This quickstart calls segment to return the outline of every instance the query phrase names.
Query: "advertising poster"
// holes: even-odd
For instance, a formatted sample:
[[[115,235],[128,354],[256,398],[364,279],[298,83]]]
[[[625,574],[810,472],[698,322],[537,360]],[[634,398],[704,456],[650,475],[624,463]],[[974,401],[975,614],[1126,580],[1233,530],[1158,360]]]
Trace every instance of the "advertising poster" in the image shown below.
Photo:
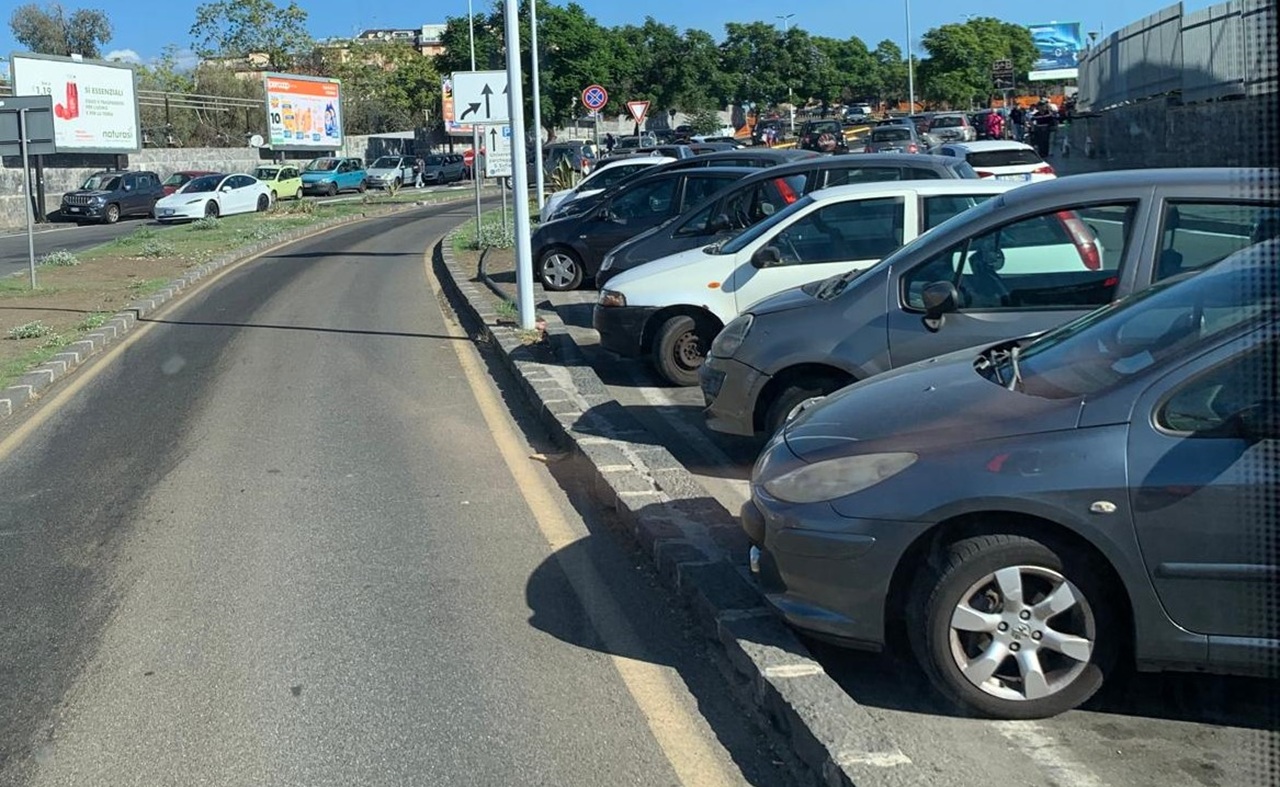
[[[1030,81],[1077,79],[1078,74],[1078,60],[1084,48],[1081,24],[1077,22],[1051,22],[1051,23],[1028,26],[1039,55],[1027,77]]]
[[[265,83],[270,148],[279,150],[296,149],[329,150],[341,148],[343,137],[339,80],[279,74],[266,74]]]
[[[126,65],[40,55],[14,54],[10,63],[15,95],[50,95],[53,101],[55,142],[59,152],[123,154],[141,151],[141,136],[134,70]]]
[[[456,117],[454,103],[452,80],[450,76],[442,76],[442,114],[446,128],[446,133],[450,135],[463,135],[468,136],[472,135],[473,129],[472,125],[458,123]]]

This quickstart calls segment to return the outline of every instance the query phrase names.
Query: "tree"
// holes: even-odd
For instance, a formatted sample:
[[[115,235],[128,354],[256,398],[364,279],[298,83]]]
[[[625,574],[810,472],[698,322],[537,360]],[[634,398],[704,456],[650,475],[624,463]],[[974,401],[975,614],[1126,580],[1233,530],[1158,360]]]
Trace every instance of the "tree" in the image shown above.
[[[701,109],[693,113],[689,120],[689,125],[691,125],[695,134],[705,135],[717,133],[724,125],[724,123],[717,112],[705,109]]]
[[[975,100],[984,99],[992,93],[990,69],[993,62],[1002,59],[1012,59],[1016,74],[1026,74],[1038,55],[1029,30],[1025,27],[989,17],[979,17],[963,23],[946,24],[928,31],[921,40],[929,56],[920,63],[919,80],[923,94],[931,100],[947,103],[954,107],[966,107]]]
[[[67,16],[61,6],[55,3],[44,9],[33,3],[20,6],[13,11],[10,18],[10,26],[15,39],[34,53],[67,56],[78,54],[91,59],[101,57],[100,47],[111,39],[112,33],[111,23],[103,11],[84,9],[77,10]]]
[[[190,30],[196,53],[204,58],[222,57],[245,58],[255,55],[265,56],[265,66],[270,69],[290,68],[297,57],[311,52],[315,46],[306,30],[308,14],[292,0],[286,8],[280,8],[270,0],[214,0],[198,7],[195,21]]]
[[[402,130],[420,125],[424,122],[426,110],[437,111],[440,99],[440,79],[434,63],[411,47],[399,43],[360,43],[352,48],[346,61],[331,69],[332,74],[343,81],[344,131],[348,134],[371,134]]]
[[[788,83],[791,76],[786,70],[792,63],[783,45],[783,36],[774,26],[762,22],[725,24],[726,35],[721,47],[721,67],[728,96],[734,103],[751,102],[768,106],[788,99]]]
[[[909,91],[907,66],[900,47],[890,39],[880,41],[872,55],[875,62],[874,77],[875,93],[881,102],[895,104],[907,98]]]

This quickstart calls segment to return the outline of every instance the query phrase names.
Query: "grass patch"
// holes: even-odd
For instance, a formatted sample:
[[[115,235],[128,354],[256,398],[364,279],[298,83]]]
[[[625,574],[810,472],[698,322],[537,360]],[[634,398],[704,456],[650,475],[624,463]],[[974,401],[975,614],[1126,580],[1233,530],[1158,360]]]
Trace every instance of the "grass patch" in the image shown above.
[[[0,363],[0,390],[4,389],[31,369],[46,362],[59,352],[60,347],[42,346],[21,355]]]
[[[64,249],[59,249],[44,255],[38,261],[38,265],[44,267],[70,267],[80,265],[80,261],[74,253]]]
[[[518,307],[513,303],[504,299],[499,301],[495,309],[498,316],[507,319],[516,319],[518,316]]]
[[[74,326],[75,330],[79,332],[86,332],[100,328],[110,317],[110,312],[97,312],[88,316]]]
[[[159,237],[157,231],[149,227],[140,227],[131,234],[119,237],[113,241],[112,245],[118,247],[131,247],[136,246]]]
[[[37,298],[57,294],[60,290],[59,288],[40,286],[33,290],[26,276],[20,277],[6,277],[0,280],[0,298]]]
[[[20,340],[40,338],[48,336],[54,333],[54,329],[41,321],[38,320],[12,327],[8,332],[8,338],[14,340]]]
[[[211,231],[220,228],[222,224],[222,218],[211,216],[207,216],[196,220],[190,224],[189,229],[192,231]]]
[[[137,296],[145,296],[164,288],[171,279],[164,277],[132,281],[128,286],[131,293]]]

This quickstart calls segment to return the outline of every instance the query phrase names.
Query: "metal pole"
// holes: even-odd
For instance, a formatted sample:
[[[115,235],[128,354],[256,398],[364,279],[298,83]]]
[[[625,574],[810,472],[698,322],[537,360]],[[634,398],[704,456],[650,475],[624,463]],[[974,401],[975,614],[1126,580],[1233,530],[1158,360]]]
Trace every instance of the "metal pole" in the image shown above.
[[[541,137],[540,79],[539,74],[538,31],[536,8],[537,0],[530,0],[531,50],[533,117],[535,125],[535,161],[536,203],[541,213],[544,203],[544,170]]]
[[[909,91],[909,110],[908,114],[914,114],[916,110],[914,87],[914,79],[912,49],[912,41],[910,11],[910,0],[904,0],[904,4],[906,13],[906,38],[907,47],[906,52],[908,69]]]
[[[34,219],[32,201],[33,196],[31,187],[29,165],[26,120],[26,108],[18,109],[18,129],[22,162],[24,195],[26,206],[26,223],[30,278],[30,283],[33,290],[37,288],[36,266],[34,246]]]
[[[474,189],[476,221],[476,239],[478,248],[480,237],[481,209],[481,181],[479,176],[480,160],[479,129],[473,119],[473,161],[471,172]],[[474,20],[472,6],[472,0],[468,0],[468,11],[470,42],[470,62],[472,71],[476,71]],[[456,102],[455,104],[455,117],[456,115]]]
[[[535,321],[532,273],[533,267],[530,234],[529,203],[527,197],[528,183],[527,168],[520,166],[512,166],[514,203],[517,287],[517,299],[521,328],[527,330],[534,329]],[[505,0],[506,54],[509,100],[509,110],[513,142],[526,139],[523,107],[523,92],[520,56],[518,17],[516,0]]]
[[[501,221],[500,226],[503,232],[505,233],[507,226],[507,190],[505,186],[500,187],[501,199]]]

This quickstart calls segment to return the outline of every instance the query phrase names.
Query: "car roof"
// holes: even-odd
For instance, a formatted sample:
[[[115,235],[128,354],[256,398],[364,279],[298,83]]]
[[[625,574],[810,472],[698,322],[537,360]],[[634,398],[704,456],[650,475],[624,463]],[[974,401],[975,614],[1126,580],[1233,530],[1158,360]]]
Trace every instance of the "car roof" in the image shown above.
[[[887,181],[836,186],[816,190],[807,196],[817,203],[837,201],[853,197],[868,197],[886,193],[909,191],[925,195],[958,193],[965,194],[999,194],[1021,187],[1021,183],[994,182],[989,180],[969,179],[954,179],[952,180],[925,180]]]
[[[634,156],[612,157],[601,160],[594,168],[593,173],[625,164],[634,164],[638,162],[647,162],[654,166],[675,162],[679,160],[672,156]]]
[[[736,159],[749,158],[774,159],[781,163],[819,157],[820,154],[810,151],[771,148],[759,149],[746,148],[737,150],[713,152],[699,155],[696,160],[713,162],[721,159]],[[714,162],[708,166],[715,166]]]

